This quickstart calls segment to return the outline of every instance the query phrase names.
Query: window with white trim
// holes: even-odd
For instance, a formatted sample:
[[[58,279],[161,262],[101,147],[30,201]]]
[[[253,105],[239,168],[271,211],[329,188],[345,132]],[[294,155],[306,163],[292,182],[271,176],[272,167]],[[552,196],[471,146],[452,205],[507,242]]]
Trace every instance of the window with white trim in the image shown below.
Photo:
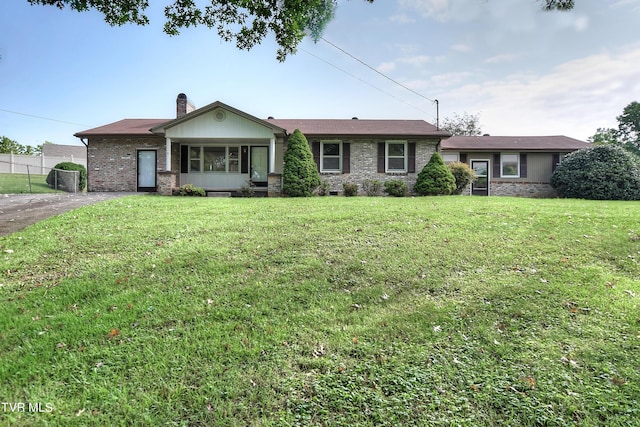
[[[386,146],[385,171],[388,173],[407,173],[408,156],[407,141],[387,141]]]
[[[515,154],[501,154],[501,177],[506,178],[516,178],[520,177],[520,166],[519,162],[520,156],[516,152]]]
[[[240,172],[239,167],[239,156],[240,146],[189,146],[189,172],[222,173],[236,173]]]
[[[320,153],[321,157],[320,162],[320,172],[341,172],[342,168],[342,146],[341,141],[332,140],[330,141],[321,141]]]

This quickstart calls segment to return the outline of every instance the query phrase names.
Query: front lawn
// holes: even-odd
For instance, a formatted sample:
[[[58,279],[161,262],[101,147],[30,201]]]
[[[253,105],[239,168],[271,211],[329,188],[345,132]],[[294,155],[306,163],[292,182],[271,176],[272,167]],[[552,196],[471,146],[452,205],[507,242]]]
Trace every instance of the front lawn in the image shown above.
[[[345,426],[412,425],[554,425],[607,426],[638,425],[640,393],[638,358],[640,347],[640,230],[638,202],[610,202],[457,197],[397,198],[222,199],[133,196],[77,209],[0,239],[0,397],[11,404],[0,408],[0,422],[9,425],[211,425],[222,426],[341,425]]]
[[[18,174],[0,173],[0,194],[46,193],[59,193],[63,191],[52,189],[46,182],[47,175],[25,174]]]

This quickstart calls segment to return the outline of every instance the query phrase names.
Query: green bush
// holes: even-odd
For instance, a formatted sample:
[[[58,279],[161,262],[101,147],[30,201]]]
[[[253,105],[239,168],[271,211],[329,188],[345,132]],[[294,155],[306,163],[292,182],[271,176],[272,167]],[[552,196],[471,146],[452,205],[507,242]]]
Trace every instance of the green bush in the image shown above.
[[[57,169],[71,171],[79,171],[79,178],[78,189],[81,191],[85,189],[87,184],[87,171],[84,165],[74,163],[70,162],[63,162],[55,165],[53,169]],[[46,179],[47,184],[52,187],[55,185],[55,179],[54,175],[55,171],[51,170],[48,175]]]
[[[180,196],[186,196],[205,197],[206,193],[203,188],[198,187],[193,184],[185,184],[178,189],[177,195]]]
[[[241,187],[239,191],[239,195],[242,197],[253,197],[255,196],[255,192],[254,185],[251,181],[247,180]]]
[[[428,163],[426,164],[418,175],[414,189],[415,193],[422,196],[431,195],[450,195],[456,188],[456,181],[452,173],[445,164],[440,155],[436,152],[432,156]]]
[[[604,145],[591,147],[576,151],[566,156],[553,173],[551,180],[551,184],[561,197],[600,200],[640,200],[640,166],[636,157],[622,148],[612,145]]]
[[[404,181],[395,179],[396,180],[389,180],[384,183],[384,192],[390,195],[390,196],[401,197],[405,196],[408,192],[408,186]]]
[[[449,169],[454,177],[456,185],[456,189],[451,193],[453,194],[460,195],[465,188],[477,178],[477,176],[474,170],[470,168],[468,164],[461,162],[452,162],[447,165]]]
[[[363,183],[363,189],[369,197],[370,196],[375,196],[380,195],[383,186],[382,182],[378,180],[366,179]]]
[[[283,178],[283,194],[293,197],[305,197],[313,195],[314,190],[320,185],[320,176],[310,148],[306,138],[299,129],[296,129],[288,140],[288,146],[284,155]]]
[[[316,191],[316,193],[320,196],[328,196],[330,193],[330,185],[328,181],[326,180],[322,180],[319,186]]]
[[[350,197],[355,196],[357,196],[358,192],[358,185],[354,183],[343,183],[344,196]]]

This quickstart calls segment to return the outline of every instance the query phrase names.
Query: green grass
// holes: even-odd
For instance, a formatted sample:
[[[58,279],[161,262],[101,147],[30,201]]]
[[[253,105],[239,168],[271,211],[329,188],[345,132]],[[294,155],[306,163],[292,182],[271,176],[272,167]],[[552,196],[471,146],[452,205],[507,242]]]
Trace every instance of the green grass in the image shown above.
[[[59,193],[63,191],[52,189],[46,182],[47,175],[21,174],[16,174],[0,173],[0,194],[12,194],[35,193]]]
[[[0,411],[0,421],[10,425],[212,425],[221,426],[341,425],[640,426],[640,371],[637,364],[640,347],[640,227],[637,202],[609,202],[455,197],[419,198],[202,199],[137,196],[105,202],[69,212],[0,239],[0,396],[3,402],[40,403],[44,413]]]

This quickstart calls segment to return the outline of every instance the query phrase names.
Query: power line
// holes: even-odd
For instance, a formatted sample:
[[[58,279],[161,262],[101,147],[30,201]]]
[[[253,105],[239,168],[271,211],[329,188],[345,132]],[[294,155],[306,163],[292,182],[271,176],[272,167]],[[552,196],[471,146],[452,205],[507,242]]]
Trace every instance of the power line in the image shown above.
[[[373,71],[389,80],[395,84],[411,92],[416,95],[433,103],[438,103],[438,101],[427,97],[408,87],[390,77],[371,66],[362,60],[356,57],[344,49],[329,41],[323,37],[320,39],[350,57]]]
[[[308,51],[303,48],[298,47],[298,49],[340,71],[379,91],[380,92],[395,99],[400,102],[426,114],[430,114],[429,113],[391,94],[353,74],[320,57]]]
[[[46,117],[29,114],[0,108],[0,111],[13,114],[45,120],[56,122],[73,125],[78,126],[92,127],[92,125],[83,124],[55,119]]]

